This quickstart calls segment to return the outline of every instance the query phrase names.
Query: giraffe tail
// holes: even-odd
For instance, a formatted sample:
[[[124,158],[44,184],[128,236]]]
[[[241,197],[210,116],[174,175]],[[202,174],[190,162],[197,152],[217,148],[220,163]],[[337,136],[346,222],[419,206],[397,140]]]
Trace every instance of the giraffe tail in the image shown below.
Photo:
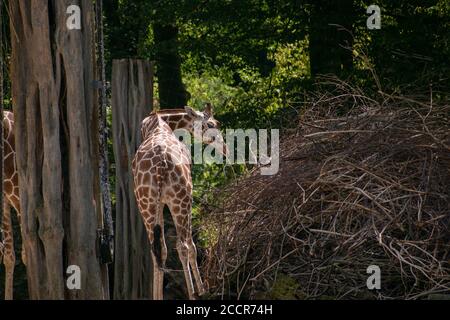
[[[154,236],[153,246],[152,247],[153,253],[155,257],[159,268],[163,268],[162,264],[162,252],[161,245],[162,237],[161,239],[162,233],[162,229],[160,225],[156,225],[153,230]]]
[[[0,241],[0,264],[1,264],[3,260],[4,250],[4,245],[2,241]],[[0,231],[1,233],[1,229]]]
[[[162,258],[162,240],[163,242],[162,235],[163,231],[161,225],[156,224],[153,230],[154,238],[152,249],[157,263],[159,268],[164,268]],[[157,204],[158,202],[157,213],[159,215],[163,215],[163,211],[161,207],[161,198],[163,178],[164,174],[164,170],[166,163],[163,155],[161,150],[158,151],[161,155],[159,164],[157,166],[157,173],[156,178],[158,186],[158,195]],[[161,218],[163,217],[158,217]]]

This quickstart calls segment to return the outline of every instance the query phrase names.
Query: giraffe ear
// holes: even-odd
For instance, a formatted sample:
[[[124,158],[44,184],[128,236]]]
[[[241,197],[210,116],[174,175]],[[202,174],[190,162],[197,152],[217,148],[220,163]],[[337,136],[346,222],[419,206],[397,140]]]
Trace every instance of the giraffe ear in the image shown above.
[[[212,117],[213,115],[213,107],[211,103],[206,103],[204,113],[208,115],[208,117]]]
[[[188,115],[193,117],[194,118],[201,118],[201,115],[196,111],[192,108],[188,106],[187,107],[186,105],[185,110]]]

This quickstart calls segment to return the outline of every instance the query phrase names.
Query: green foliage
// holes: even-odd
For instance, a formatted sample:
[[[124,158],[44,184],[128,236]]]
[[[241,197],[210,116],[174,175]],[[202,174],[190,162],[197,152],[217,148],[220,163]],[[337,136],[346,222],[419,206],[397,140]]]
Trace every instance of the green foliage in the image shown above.
[[[258,128],[265,127],[280,128],[280,117],[285,110],[296,98],[297,93],[302,91],[302,87],[307,86],[310,75],[308,54],[307,49],[308,44],[307,40],[272,47],[269,51],[269,57],[275,66],[268,77],[263,77],[257,69],[248,66],[237,71],[240,81],[238,86],[235,82],[233,76],[233,71],[225,67],[219,68],[211,68],[200,73],[191,73],[185,71],[185,80],[188,90],[191,94],[190,104],[200,109],[205,102],[212,102],[215,106],[218,119],[222,121],[225,127],[232,128]],[[196,62],[188,58],[186,64],[192,67]]]
[[[284,274],[277,274],[277,278],[272,287],[269,294],[269,299],[280,300],[294,300],[299,299],[299,291],[300,285],[295,279]]]
[[[115,0],[107,9],[111,57],[137,56],[155,59],[158,45],[155,41],[151,24],[164,23],[177,25],[179,32],[178,40],[179,52],[182,58],[183,79],[191,95],[190,103],[199,107],[206,101],[214,102],[224,125],[247,127],[274,126],[286,125],[285,120],[292,116],[291,106],[301,104],[303,92],[311,89],[311,80],[309,42],[310,25],[315,17],[312,13],[315,4],[307,1],[233,0],[224,1],[214,0],[203,3],[192,0],[137,1],[125,0]],[[355,21],[353,26],[355,67],[349,75],[352,80],[361,85],[378,89],[374,77],[374,69],[383,88],[410,88],[433,81],[435,86],[445,88],[448,84],[450,44],[450,3],[446,0],[408,1],[377,1],[382,10],[382,30],[366,30],[366,7],[373,2],[362,0],[353,1]],[[319,17],[334,17],[328,12],[318,12]],[[326,52],[333,48],[322,47],[319,51]],[[329,8],[319,5],[317,10]],[[328,21],[319,21],[324,25]]]
[[[426,86],[433,81],[435,89],[439,88],[447,92],[450,87],[448,77],[450,73],[450,64],[447,59],[450,54],[450,2],[446,0],[428,0],[426,1],[379,1],[378,5],[382,8],[382,25],[381,30],[371,31],[361,28],[357,36],[365,41],[364,45],[367,49],[367,55],[379,75],[382,86],[387,89],[391,88],[398,89],[402,87],[403,91],[411,91],[418,87]],[[364,0],[361,4],[362,9],[370,3]],[[361,20],[358,24],[362,26],[366,23]]]

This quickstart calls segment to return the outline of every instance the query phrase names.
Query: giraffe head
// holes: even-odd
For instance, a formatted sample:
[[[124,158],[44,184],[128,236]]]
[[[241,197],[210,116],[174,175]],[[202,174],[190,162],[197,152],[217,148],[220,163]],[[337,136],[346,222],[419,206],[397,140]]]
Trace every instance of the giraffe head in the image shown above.
[[[225,158],[228,154],[228,150],[222,135],[220,131],[220,122],[215,119],[213,113],[213,108],[211,104],[207,103],[204,110],[202,112],[194,110],[193,108],[186,106],[185,110],[188,115],[192,120],[192,126],[188,129],[190,129],[191,133],[202,132],[202,142],[206,144],[217,144],[218,148],[217,149]]]

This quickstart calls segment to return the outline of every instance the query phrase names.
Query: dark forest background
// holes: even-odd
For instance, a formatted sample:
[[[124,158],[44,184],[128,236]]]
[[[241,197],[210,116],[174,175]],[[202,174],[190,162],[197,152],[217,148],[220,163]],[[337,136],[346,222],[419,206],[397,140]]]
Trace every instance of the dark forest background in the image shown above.
[[[200,107],[205,100],[213,102],[223,121],[230,126],[258,126],[281,121],[280,115],[302,102],[304,91],[313,90],[314,81],[319,74],[333,74],[370,90],[399,91],[403,92],[432,84],[438,90],[448,88],[450,65],[448,61],[450,46],[450,2],[446,0],[380,1],[339,0],[333,1],[274,0],[218,1],[167,0],[161,1],[135,0],[114,0],[105,5],[109,59],[133,57],[148,58],[156,61],[159,99],[160,107],[182,106],[188,103]],[[381,30],[368,30],[366,23],[369,16],[365,11],[371,3],[381,7]]]

